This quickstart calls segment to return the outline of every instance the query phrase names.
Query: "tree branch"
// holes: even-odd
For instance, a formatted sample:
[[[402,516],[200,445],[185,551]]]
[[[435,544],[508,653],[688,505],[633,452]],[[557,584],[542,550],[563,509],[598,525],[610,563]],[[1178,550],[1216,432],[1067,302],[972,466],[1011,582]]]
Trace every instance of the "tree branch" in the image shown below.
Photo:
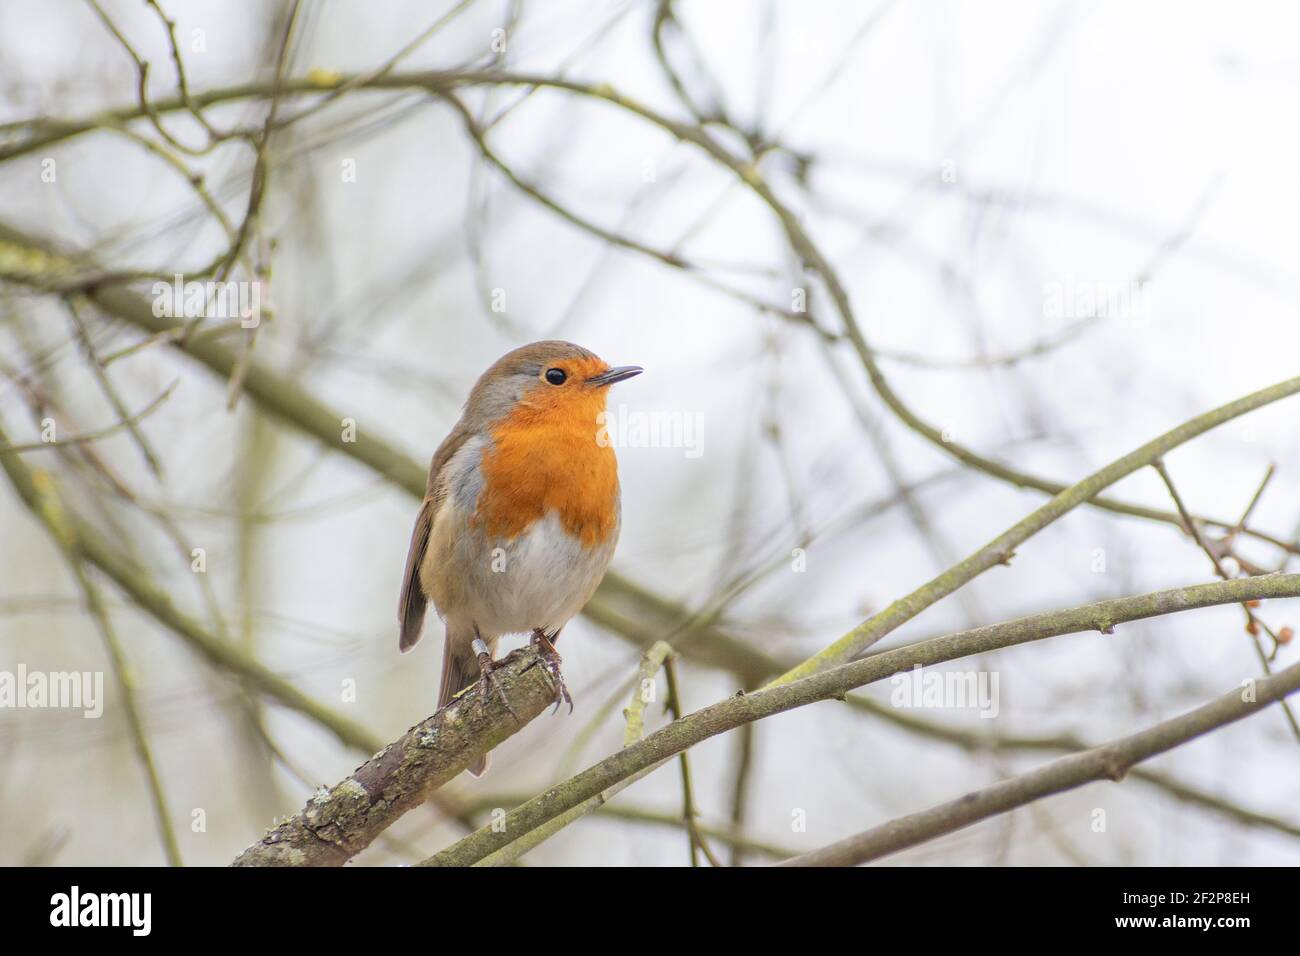
[[[1300,662],[1272,676],[1248,681],[1241,687],[1194,710],[1130,736],[1052,762],[1033,771],[998,782],[992,786],[926,810],[910,814],[825,847],[785,861],[784,866],[848,866],[867,862],[955,831],[1035,801],[1103,778],[1118,782],[1133,765],[1257,712],[1300,689]]]
[[[495,674],[520,719],[512,717],[497,692],[482,696],[479,683],[444,708],[418,724],[331,789],[318,791],[298,814],[275,827],[233,861],[233,866],[341,866],[362,850],[402,815],[427,801],[439,787],[542,713],[554,700],[554,689],[532,648],[517,650],[499,662]]]
[[[916,712],[896,708],[861,694],[852,694],[845,697],[848,703],[861,711],[873,714],[911,733],[973,751],[1077,752],[1089,749],[1093,745],[1073,735],[1030,736],[1013,734],[991,735],[984,731],[967,729],[919,716]],[[1131,777],[1162,791],[1169,797],[1245,826],[1265,828],[1300,840],[1300,823],[1255,811],[1163,773],[1138,767],[1132,771]]]

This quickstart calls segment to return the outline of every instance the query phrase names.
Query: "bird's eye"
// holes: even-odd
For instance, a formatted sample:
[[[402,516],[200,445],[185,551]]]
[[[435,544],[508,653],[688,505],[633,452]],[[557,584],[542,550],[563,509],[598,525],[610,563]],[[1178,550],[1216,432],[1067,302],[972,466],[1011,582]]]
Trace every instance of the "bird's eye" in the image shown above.
[[[567,377],[565,371],[557,367],[551,367],[545,373],[545,378],[548,383],[557,386],[561,385],[566,381]]]

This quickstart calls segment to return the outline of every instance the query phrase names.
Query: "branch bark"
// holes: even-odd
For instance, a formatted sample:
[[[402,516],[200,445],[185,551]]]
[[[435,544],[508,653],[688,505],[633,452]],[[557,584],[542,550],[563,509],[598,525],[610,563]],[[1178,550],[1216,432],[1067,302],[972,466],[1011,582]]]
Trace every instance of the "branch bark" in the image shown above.
[[[342,866],[408,811],[427,801],[441,785],[455,777],[480,756],[509,738],[554,702],[554,690],[533,649],[519,649],[501,660],[495,674],[520,719],[513,718],[496,692],[484,696],[478,684],[447,706],[410,729],[333,788],[319,790],[299,813],[278,825],[239,856],[232,866]]]
[[[782,865],[803,866],[849,866],[868,862],[930,840],[1051,795],[1105,779],[1119,782],[1131,766],[1255,713],[1300,689],[1300,662],[1269,677],[1247,681],[1247,687],[1237,689],[1190,712],[1130,736],[1052,762],[1040,768],[929,809],[910,814],[825,847],[785,861]]]

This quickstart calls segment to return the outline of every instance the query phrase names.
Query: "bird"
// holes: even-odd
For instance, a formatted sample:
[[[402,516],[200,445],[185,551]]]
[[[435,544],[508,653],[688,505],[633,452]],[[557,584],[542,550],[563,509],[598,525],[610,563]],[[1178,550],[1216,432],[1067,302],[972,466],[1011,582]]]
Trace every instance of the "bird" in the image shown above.
[[[470,391],[462,416],[436,450],[410,541],[398,609],[400,651],[409,651],[420,638],[429,602],[445,624],[439,710],[476,682],[485,694],[498,693],[511,713],[515,712],[493,672],[495,647],[502,635],[528,633],[555,690],[557,711],[562,701],[574,706],[562,676],[556,642],[566,623],[581,611],[601,581],[612,559],[621,528],[621,496],[615,451],[603,426],[609,387],[644,372],[640,366],[611,367],[591,351],[570,342],[549,339],[510,350],[485,371]],[[487,770],[488,753],[467,769],[476,778]]]

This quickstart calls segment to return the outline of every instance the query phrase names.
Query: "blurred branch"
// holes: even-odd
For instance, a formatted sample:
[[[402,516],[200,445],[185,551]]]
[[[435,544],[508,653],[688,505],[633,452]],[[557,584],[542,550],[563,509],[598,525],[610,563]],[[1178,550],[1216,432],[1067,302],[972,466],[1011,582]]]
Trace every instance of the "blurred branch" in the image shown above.
[[[681,751],[743,724],[829,698],[842,699],[849,690],[908,670],[1066,634],[1096,631],[1110,635],[1118,624],[1192,609],[1250,600],[1300,596],[1300,574],[1277,574],[1181,588],[1112,600],[1032,616],[927,640],[825,670],[807,677],[727,699],[682,718],[517,807],[491,827],[478,830],[425,861],[424,865],[468,866],[508,851],[510,844],[527,839],[534,830],[548,826],[584,803],[602,800],[605,793],[643,775]]]
[[[175,606],[165,592],[154,585],[142,568],[129,563],[115,552],[94,528],[73,513],[63,515],[68,535],[76,555],[101,569],[135,604],[181,638],[205,658],[285,706],[304,714],[328,730],[344,744],[372,754],[383,743],[358,724],[312,699],[236,646],[213,635]],[[35,477],[16,452],[0,451],[0,464],[20,498],[35,514],[40,515],[41,498]],[[8,444],[6,435],[0,426],[0,448]]]
[[[553,76],[496,70],[433,71],[385,74],[358,84],[358,77],[318,70],[303,78],[286,79],[279,87],[280,96],[328,93],[344,88],[391,90],[421,88],[442,95],[468,85],[517,86],[554,89],[604,102],[657,126],[680,141],[699,148],[745,183],[776,214],[798,258],[822,276],[846,327],[845,332],[868,373],[871,384],[891,411],[910,429],[962,463],[1015,486],[1057,496],[1069,486],[1022,472],[946,440],[942,431],[922,420],[897,396],[877,364],[875,353],[862,337],[846,293],[829,264],[804,231],[796,215],[779,201],[754,164],[732,154],[700,127],[668,118],[603,84],[586,83]],[[28,139],[0,148],[0,162],[35,151],[104,126],[120,124],[144,115],[138,107],[125,107],[89,119],[66,121],[39,119],[5,125],[4,132],[30,131]],[[215,89],[192,98],[201,107],[244,99],[269,97],[277,88],[264,82]],[[1181,526],[1178,514],[1099,496],[1087,503],[1104,510]],[[1300,554],[1300,545],[1249,528],[1243,532],[1294,554]],[[187,108],[179,98],[154,102],[151,109],[159,113]],[[1202,517],[1202,522],[1228,529],[1232,522]],[[6,251],[0,247],[0,266]]]
[[[698,854],[702,853],[712,866],[717,867],[722,865],[708,843],[697,822],[698,811],[696,806],[688,750],[683,750],[678,755],[682,789],[682,819],[688,835],[690,864],[698,867]],[[668,693],[665,705],[673,720],[679,720],[684,715],[680,697],[680,686],[677,676],[675,656],[671,651],[664,658],[663,663]]]
[[[168,16],[156,0],[146,0],[147,5],[154,10],[167,32],[169,47],[175,70],[179,97],[192,117],[200,124],[208,135],[210,144],[227,138],[228,134],[222,133],[210,124],[202,112],[192,100],[188,84],[187,76],[176,35],[176,22]]]
[[[782,860],[798,854],[797,853],[749,835],[736,826],[716,826],[700,822],[697,827],[702,834],[737,851],[767,856]],[[602,804],[594,813],[598,817],[678,829],[684,826],[680,814],[652,809],[648,807],[629,805],[626,801]],[[528,800],[529,794],[489,794],[476,801],[469,811],[480,814],[518,805]]]
[[[128,432],[144,461],[155,479],[162,479],[162,467],[159,457],[143,431],[129,414],[125,403],[119,394],[90,336],[75,297],[69,295],[64,301],[73,325],[75,336],[79,343],[87,363],[99,386],[100,390]]]
[[[679,100],[695,118],[701,126],[714,121],[733,127],[737,125],[728,117],[721,88],[714,77],[704,65],[703,58],[673,11],[673,0],[659,0],[651,29],[651,43],[661,71]],[[703,101],[697,101],[670,58],[665,40],[669,32],[685,58],[689,58],[701,85],[705,88]]]
[[[0,452],[24,453],[96,441],[116,434],[138,423],[160,407],[163,402],[170,397],[178,382],[173,382],[166,389],[139,411],[124,417],[114,424],[98,430],[58,438],[57,441],[49,442],[40,441],[22,444],[0,446]]]
[[[624,746],[628,746],[644,736],[645,723],[644,715],[647,704],[654,699],[653,693],[649,692],[654,685],[655,676],[668,658],[674,653],[672,647],[664,641],[657,641],[643,654],[633,686],[632,696],[627,707],[624,711]]]
[[[156,823],[165,856],[170,866],[183,865],[165,794],[139,710],[134,690],[134,682],[126,657],[97,584],[87,572],[84,560],[78,550],[75,532],[66,519],[66,514],[50,480],[44,472],[39,472],[34,486],[38,497],[33,511],[59,545],[82,592],[89,612],[94,619],[103,639],[122,698],[122,703],[133,746],[144,773],[152,804]]]
[[[974,752],[988,751],[1075,752],[1090,749],[1093,745],[1070,734],[1043,736],[1009,734],[993,735],[986,732],[968,730],[925,718],[911,711],[894,707],[860,694],[852,694],[845,698],[850,705],[864,712],[874,714],[902,729],[929,739],[947,743]],[[1300,824],[1246,808],[1163,773],[1138,767],[1132,771],[1131,777],[1162,791],[1169,797],[1245,826],[1260,827],[1300,839]]]
[[[70,551],[69,562],[85,597],[89,611],[96,622],[107,648],[120,692],[133,747],[144,774],[163,851],[169,865],[175,867],[183,866],[182,859],[158,767],[149,743],[135,693],[135,681],[123,648],[106,609],[99,589],[88,573],[84,562]]]
[[[736,741],[737,751],[735,773],[732,785],[732,795],[730,821],[732,829],[736,832],[744,832],[749,794],[749,789],[753,779],[755,740],[755,724],[747,723],[739,729]],[[738,844],[732,844],[731,866],[739,866],[744,863],[743,852],[746,848]]]
[[[320,789],[298,814],[277,826],[233,861],[235,866],[341,866],[366,847],[401,816],[430,799],[434,791],[546,710],[554,701],[555,692],[533,649],[518,650],[499,661],[495,675],[519,718],[512,717],[498,692],[483,695],[478,683],[446,707],[416,725],[331,789]]]
[[[1246,685],[1179,717],[1158,724],[1136,734],[1058,760],[941,805],[897,819],[825,847],[786,861],[787,866],[848,866],[867,862],[930,840],[1051,795],[1104,779],[1119,782],[1134,764],[1167,751],[1251,715],[1300,689],[1300,662],[1272,676],[1246,681]]]
[[[147,116],[158,135],[173,148],[196,156],[200,151],[189,148],[171,136],[162,124],[157,110],[151,106],[148,96],[148,83],[150,64],[138,52],[96,0],[85,0],[107,29],[133,61],[137,75],[136,88],[140,115]],[[181,61],[177,52],[175,62],[182,78],[182,103],[197,115],[184,84]],[[171,36],[173,53],[176,52],[174,32]]]
[[[285,23],[278,50],[267,115],[257,135],[250,140],[255,152],[255,159],[246,211],[233,242],[216,269],[216,279],[225,280],[234,264],[242,256],[250,235],[259,218],[269,176],[267,157],[270,137],[280,105],[289,47],[300,6],[300,0],[293,0],[285,19]],[[246,340],[250,349],[256,330],[255,326]],[[237,362],[236,371],[241,367]]]

